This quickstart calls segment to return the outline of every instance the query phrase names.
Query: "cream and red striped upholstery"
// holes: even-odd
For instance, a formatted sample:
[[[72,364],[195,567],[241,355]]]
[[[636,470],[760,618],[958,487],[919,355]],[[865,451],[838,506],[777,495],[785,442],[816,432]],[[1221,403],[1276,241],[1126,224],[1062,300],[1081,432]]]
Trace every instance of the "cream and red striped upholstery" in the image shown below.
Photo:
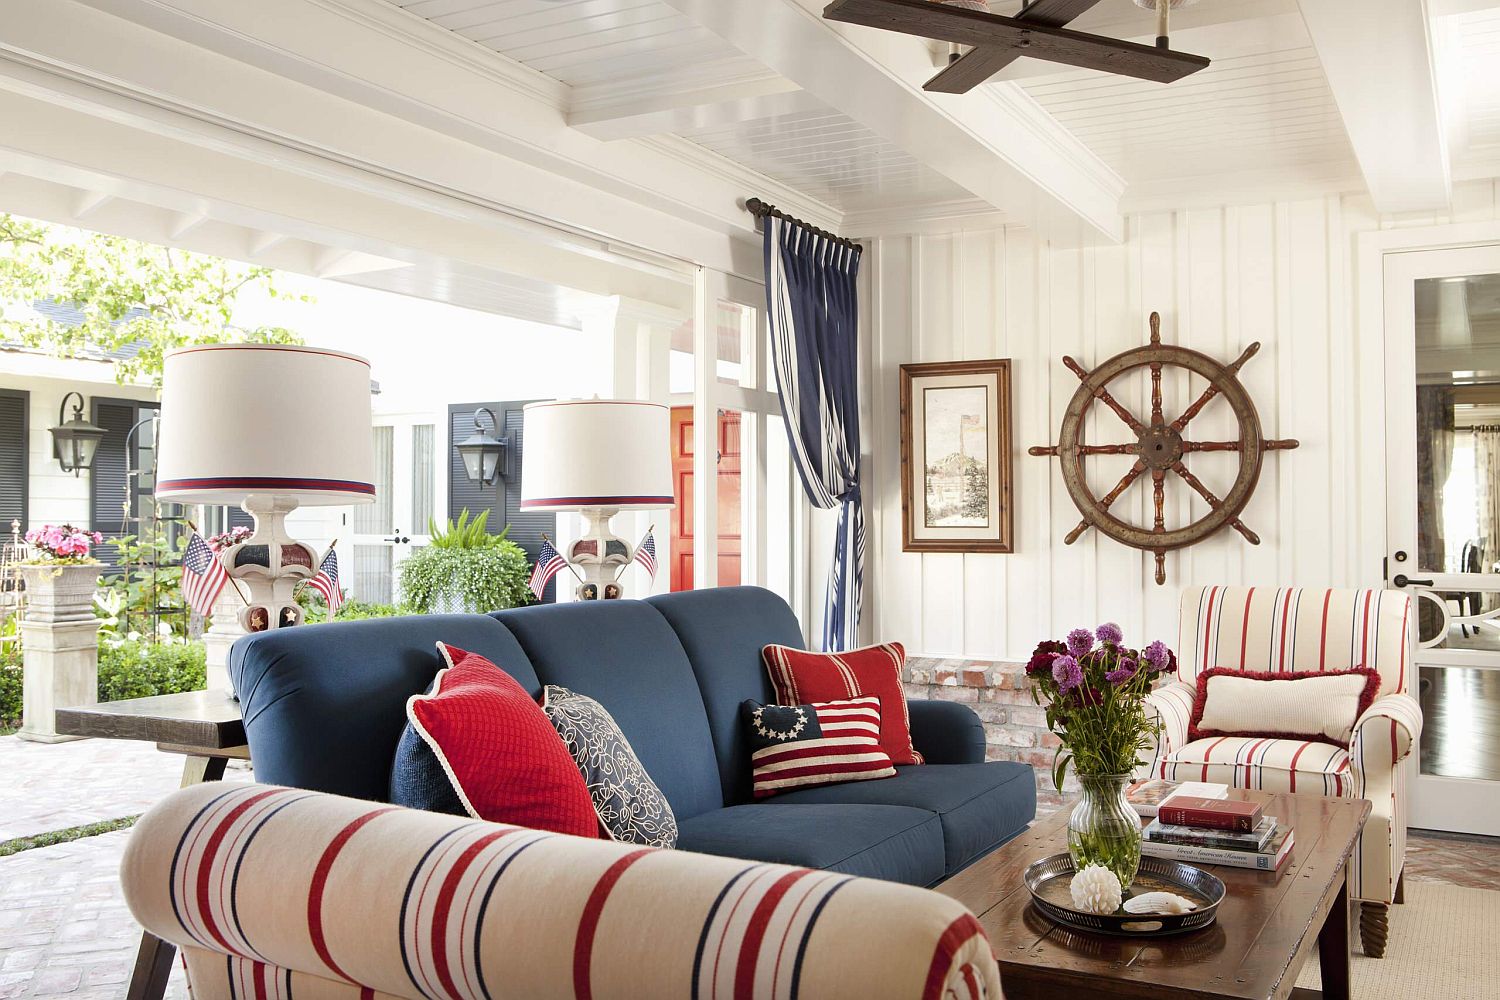
[[[1181,597],[1177,679],[1152,693],[1149,700],[1163,728],[1152,758],[1137,773],[1171,779],[1224,782],[1234,787],[1370,799],[1373,809],[1351,863],[1351,893],[1359,899],[1390,903],[1404,858],[1406,831],[1405,759],[1421,732],[1420,706],[1407,692],[1413,681],[1414,623],[1410,596],[1396,591],[1354,589],[1236,588],[1215,586],[1186,589]],[[1382,693],[1356,723],[1348,749],[1294,740],[1223,737],[1188,742],[1188,729],[1199,672],[1219,666],[1254,673],[1341,670],[1364,666],[1380,672]]]
[[[957,902],[927,890],[839,874],[558,835],[273,786],[208,784],[177,791],[142,817],[132,834],[121,870],[127,902],[147,930],[182,947],[195,1000],[270,998],[357,1000],[368,998],[707,998],[848,997],[1000,998],[998,970],[979,922]]]

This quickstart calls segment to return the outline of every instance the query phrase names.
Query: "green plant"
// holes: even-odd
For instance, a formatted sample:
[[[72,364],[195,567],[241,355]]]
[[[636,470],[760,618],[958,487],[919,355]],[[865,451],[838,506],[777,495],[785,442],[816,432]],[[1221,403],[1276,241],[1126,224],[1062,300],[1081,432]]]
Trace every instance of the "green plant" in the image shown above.
[[[359,601],[347,601],[333,618],[337,621],[346,621],[398,616],[406,612],[394,605]],[[297,591],[296,600],[304,608],[304,623],[309,624],[323,623],[328,621],[326,604],[319,593],[306,586]]]
[[[496,547],[508,538],[509,524],[498,535],[487,532],[488,510],[481,512],[471,520],[469,509],[463,508],[456,522],[447,518],[440,530],[430,518],[429,523],[430,547],[441,549],[484,549]]]
[[[204,689],[206,682],[205,646],[197,642],[171,642],[149,643],[132,639],[116,643],[102,643],[99,649],[98,674],[98,695],[100,701],[128,699]]]
[[[527,585],[529,566],[525,552],[515,543],[501,536],[491,536],[496,542],[481,548],[427,546],[416,550],[401,564],[399,580],[405,608],[423,614],[447,610],[483,612],[514,607],[527,603],[531,595]]]
[[[105,620],[107,629],[123,639],[135,635],[154,636],[157,620],[165,623],[180,635],[186,635],[188,612],[180,589],[181,575],[179,547],[173,544],[165,532],[157,531],[144,538],[126,534],[107,543],[114,549],[120,570],[103,578],[104,596],[96,599],[96,615]]]
[[[0,305],[53,301],[73,306],[78,315],[75,321],[59,322],[26,309],[9,316],[0,310],[0,336],[68,358],[87,353],[115,354],[116,381],[148,380],[159,386],[165,352],[189,344],[227,342],[301,344],[299,336],[281,327],[244,328],[233,324],[235,300],[244,288],[258,287],[271,297],[280,297],[269,268],[233,264],[218,258],[112,236],[53,226],[0,213]]]
[[[0,626],[0,736],[19,727],[22,708],[23,686],[22,653],[18,637],[18,619],[13,615],[8,615]]]

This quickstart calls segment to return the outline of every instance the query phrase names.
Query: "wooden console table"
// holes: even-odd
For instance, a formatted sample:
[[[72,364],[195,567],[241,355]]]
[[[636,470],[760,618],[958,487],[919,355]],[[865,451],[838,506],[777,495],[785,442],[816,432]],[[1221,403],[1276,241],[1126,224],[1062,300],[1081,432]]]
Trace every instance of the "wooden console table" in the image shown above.
[[[1264,800],[1265,813],[1293,826],[1296,836],[1292,856],[1276,874],[1214,865],[1211,870],[1226,883],[1228,893],[1212,926],[1175,936],[1145,939],[1076,932],[1054,922],[1035,910],[1021,876],[1030,863],[1066,850],[1067,807],[1060,810],[935,888],[960,901],[979,917],[996,955],[1007,1000],[1080,996],[1140,1000],[1349,1000],[1351,941],[1348,861],[1370,810],[1369,802],[1308,795],[1275,795],[1254,791],[1231,791],[1231,796]],[[1322,992],[1294,986],[1315,945],[1319,948]]]
[[[219,691],[200,691],[56,709],[55,726],[59,733],[74,736],[154,742],[159,750],[184,756],[182,787],[222,779],[229,759],[250,760],[239,703]],[[176,947],[143,930],[127,994],[128,1000],[161,1000],[165,991]]]

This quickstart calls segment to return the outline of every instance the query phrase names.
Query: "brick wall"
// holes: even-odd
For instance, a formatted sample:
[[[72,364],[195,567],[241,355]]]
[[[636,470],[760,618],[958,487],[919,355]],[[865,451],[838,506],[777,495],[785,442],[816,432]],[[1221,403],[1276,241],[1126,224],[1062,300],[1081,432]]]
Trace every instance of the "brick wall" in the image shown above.
[[[906,661],[905,689],[909,698],[957,701],[970,705],[982,720],[986,734],[988,760],[1016,760],[1033,766],[1037,784],[1039,813],[1049,811],[1077,792],[1077,783],[1071,772],[1065,780],[1064,792],[1059,794],[1053,784],[1051,769],[1058,740],[1046,727],[1044,709],[1034,704],[1026,683],[1023,663],[927,657],[911,657]]]

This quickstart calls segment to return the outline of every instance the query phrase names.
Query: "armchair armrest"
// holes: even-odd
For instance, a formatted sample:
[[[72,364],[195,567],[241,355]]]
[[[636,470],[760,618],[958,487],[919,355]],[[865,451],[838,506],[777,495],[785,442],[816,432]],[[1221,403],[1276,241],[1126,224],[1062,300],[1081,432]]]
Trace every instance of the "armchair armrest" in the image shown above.
[[[986,738],[982,722],[974,710],[962,703],[936,700],[908,700],[908,711],[914,747],[928,764],[959,764],[984,762],[986,753]]]
[[[1150,764],[1138,764],[1136,771],[1138,778],[1160,777],[1162,764],[1170,755],[1183,747],[1188,741],[1188,731],[1196,690],[1194,685],[1181,681],[1174,681],[1147,694],[1145,701],[1148,712],[1153,712],[1161,726]]]
[[[136,823],[122,862],[121,876],[130,910],[150,933],[182,947],[195,995],[209,998],[234,996],[235,983],[283,981],[298,994],[354,999],[365,989],[396,997],[504,995],[537,998],[635,998],[754,992],[840,998],[939,995],[1000,997],[998,970],[985,934],[972,914],[955,900],[920,888],[838,874],[560,835],[275,786],[213,783],[181,789],[153,807]]]
[[[1368,773],[1378,768],[1390,768],[1407,757],[1421,734],[1423,717],[1419,703],[1408,694],[1395,693],[1378,697],[1360,717],[1354,727],[1350,750],[1351,768],[1358,773]]]

